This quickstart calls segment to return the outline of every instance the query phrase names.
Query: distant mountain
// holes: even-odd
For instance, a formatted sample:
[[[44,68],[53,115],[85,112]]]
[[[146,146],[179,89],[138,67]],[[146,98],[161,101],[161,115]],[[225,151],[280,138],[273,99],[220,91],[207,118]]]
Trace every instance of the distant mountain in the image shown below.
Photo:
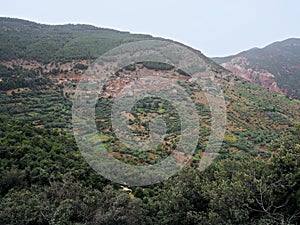
[[[259,48],[254,48],[240,53],[236,55],[218,58],[214,58],[213,60],[232,72],[237,75],[251,81],[277,92],[282,93],[290,97],[300,99],[300,42],[300,38],[292,38],[282,41],[273,43],[261,49]]]

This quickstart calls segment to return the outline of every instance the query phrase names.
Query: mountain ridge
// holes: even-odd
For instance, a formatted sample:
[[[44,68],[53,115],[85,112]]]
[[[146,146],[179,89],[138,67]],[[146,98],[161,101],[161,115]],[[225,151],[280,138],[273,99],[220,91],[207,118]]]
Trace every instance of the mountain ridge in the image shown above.
[[[300,38],[290,38],[285,40],[272,43],[263,48],[254,48],[238,53],[238,54],[225,57],[217,57],[212,59],[237,75],[262,86],[270,89],[279,93],[283,93],[289,97],[300,99],[300,93],[299,89],[300,83]]]
[[[194,49],[179,42],[145,34],[133,34],[129,32],[119,31],[113,29],[96,27],[96,26],[84,24],[73,24],[51,25],[43,24],[15,18],[0,17],[0,62],[4,62],[22,59],[24,61],[36,61],[43,64],[48,64],[56,61],[61,62],[69,62],[73,60],[80,60],[95,59],[105,52],[124,43],[142,40],[166,40],[188,48],[196,53],[209,65],[217,71],[224,72],[229,72],[209,58],[203,55],[201,51]],[[48,49],[48,54],[41,50]]]

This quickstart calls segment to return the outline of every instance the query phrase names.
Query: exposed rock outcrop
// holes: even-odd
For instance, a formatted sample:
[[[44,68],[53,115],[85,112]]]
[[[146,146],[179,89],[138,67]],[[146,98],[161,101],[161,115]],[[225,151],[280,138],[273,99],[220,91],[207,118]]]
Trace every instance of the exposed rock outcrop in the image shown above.
[[[275,76],[271,73],[266,70],[255,68],[257,69],[250,68],[248,60],[244,57],[235,57],[229,62],[222,63],[221,65],[227,69],[233,72],[234,74],[247,80],[258,84],[271,90],[282,94],[284,93],[278,86],[278,85],[275,80]]]

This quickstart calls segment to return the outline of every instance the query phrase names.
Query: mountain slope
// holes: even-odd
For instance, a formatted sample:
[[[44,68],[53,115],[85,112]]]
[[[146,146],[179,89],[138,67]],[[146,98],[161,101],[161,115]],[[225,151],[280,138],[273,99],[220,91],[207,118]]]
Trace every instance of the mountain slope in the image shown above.
[[[70,121],[71,115],[72,97],[81,75],[88,66],[90,61],[98,55],[119,44],[140,39],[148,39],[153,37],[146,35],[136,35],[84,25],[63,25],[55,26],[43,25],[21,20],[0,18],[0,30],[3,38],[12,36],[16,39],[9,40],[16,48],[8,48],[5,41],[0,43],[1,49],[8,51],[9,55],[1,54],[0,68],[1,112],[3,116],[11,116],[16,119],[33,124],[38,127],[61,129],[68,129],[72,127]],[[223,146],[223,153],[229,153],[235,151],[247,152],[264,146],[279,135],[281,131],[286,129],[299,118],[299,102],[289,100],[272,92],[234,76],[222,67],[203,55],[200,51],[193,50],[204,60],[214,76],[223,86],[227,107],[227,114],[228,120],[226,141]],[[176,75],[178,79],[196,101],[204,118],[205,126],[201,128],[205,134],[199,146],[204,149],[204,143],[210,127],[209,108],[201,90],[192,87],[188,76],[182,77],[176,70],[168,69],[162,72]],[[144,74],[159,73],[160,68],[152,67],[142,64],[125,72],[133,77],[135,73]],[[36,52],[33,46],[33,41],[27,37],[30,37],[43,45]],[[100,108],[95,111],[106,118],[109,114],[102,113],[111,110],[102,106],[106,109]],[[118,78],[118,85],[124,85],[122,72]],[[21,55],[17,54],[16,50],[18,46],[23,46],[23,51]],[[64,51],[58,48],[56,40],[60,40],[61,46]],[[40,56],[39,52],[45,52],[43,61]],[[109,101],[104,99],[105,106],[109,107]],[[86,52],[92,52],[96,49],[93,55],[87,55]],[[121,88],[114,85],[113,90]],[[102,127],[104,131],[109,127]],[[144,126],[141,130],[148,130]],[[102,44],[98,41],[105,40]],[[32,52],[28,56],[26,52]],[[122,149],[119,145],[116,149]],[[104,135],[113,135],[109,133]]]
[[[176,175],[159,184],[142,187],[130,187],[114,183],[95,172],[85,160],[75,141],[76,133],[73,129],[71,112],[74,92],[85,71],[96,56],[124,42],[153,37],[142,35],[135,35],[83,25],[72,25],[50,26],[14,19],[0,18],[0,48],[1,52],[0,69],[0,224],[24,225],[65,224],[128,224],[132,225],[175,224],[183,225],[212,224],[299,224],[299,160],[299,127],[292,128],[300,119],[300,102],[295,99],[290,99],[234,75],[195,50],[208,66],[213,79],[219,83],[223,90],[227,109],[227,129],[219,157],[204,171],[195,170],[204,155],[213,120],[207,100],[197,84],[188,74],[169,65],[152,62],[141,62],[126,66],[117,72],[108,80],[95,108],[95,119],[98,131],[98,135],[88,136],[87,140],[96,144],[100,139],[110,155],[129,164],[140,165],[149,165],[157,163],[172,152],[177,145],[181,130],[180,120],[177,112],[169,101],[157,98],[146,98],[136,103],[130,112],[129,119],[130,130],[138,137],[148,137],[152,117],[159,117],[164,120],[167,128],[166,135],[159,146],[146,151],[135,150],[124,145],[114,133],[111,123],[111,110],[115,95],[125,86],[142,77],[153,76],[164,78],[181,86],[192,99],[199,115],[199,139],[195,153],[187,166]],[[178,159],[185,159],[178,153]]]
[[[122,32],[110,29],[99,28],[89,25],[71,25],[73,24],[63,25],[51,26],[18,19],[6,18],[0,18],[0,61],[16,59],[21,58],[27,60],[35,60],[45,63],[56,60],[63,61],[75,59],[88,59],[95,58],[112,48],[127,42],[152,38],[150,35],[136,35],[126,32]]]
[[[95,59],[107,51],[122,44],[135,41],[152,39],[153,40],[160,40],[163,38],[158,38],[143,34],[133,34],[110,29],[100,28],[90,25],[79,24],[75,25],[71,24],[63,25],[47,25],[19,19],[0,17],[0,61],[5,62],[18,60],[18,63],[23,63],[20,61],[37,61],[38,63],[47,64],[53,62],[57,62],[62,63],[74,60],[88,60]],[[217,63],[206,57],[199,51],[193,50],[207,63],[216,71],[225,71],[223,67],[220,67]],[[178,44],[183,45],[183,44],[175,42]]]
[[[215,61],[239,76],[261,85],[270,89],[294,98],[300,98],[300,92],[299,88],[300,84],[300,39],[296,38],[292,38],[282,41],[273,43],[261,49],[256,48],[245,51],[233,56],[218,58],[214,58]]]

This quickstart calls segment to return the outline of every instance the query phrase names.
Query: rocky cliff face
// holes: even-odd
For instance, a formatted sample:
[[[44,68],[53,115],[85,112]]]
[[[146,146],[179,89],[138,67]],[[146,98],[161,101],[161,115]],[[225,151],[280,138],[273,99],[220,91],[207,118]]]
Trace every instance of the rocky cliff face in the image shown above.
[[[239,76],[277,92],[282,93],[292,98],[300,99],[300,47],[300,38],[292,38],[282,41],[273,43],[263,48],[254,48],[240,53],[236,55],[218,58],[214,58],[215,61],[234,73]]]
[[[250,68],[249,62],[248,61],[246,57],[236,57],[227,62],[223,63],[220,65],[231,71],[236,75],[245,79],[251,82],[256,83],[262,86],[271,90],[279,93],[284,94],[284,92],[279,88],[274,75],[266,70],[262,69],[254,68]]]

